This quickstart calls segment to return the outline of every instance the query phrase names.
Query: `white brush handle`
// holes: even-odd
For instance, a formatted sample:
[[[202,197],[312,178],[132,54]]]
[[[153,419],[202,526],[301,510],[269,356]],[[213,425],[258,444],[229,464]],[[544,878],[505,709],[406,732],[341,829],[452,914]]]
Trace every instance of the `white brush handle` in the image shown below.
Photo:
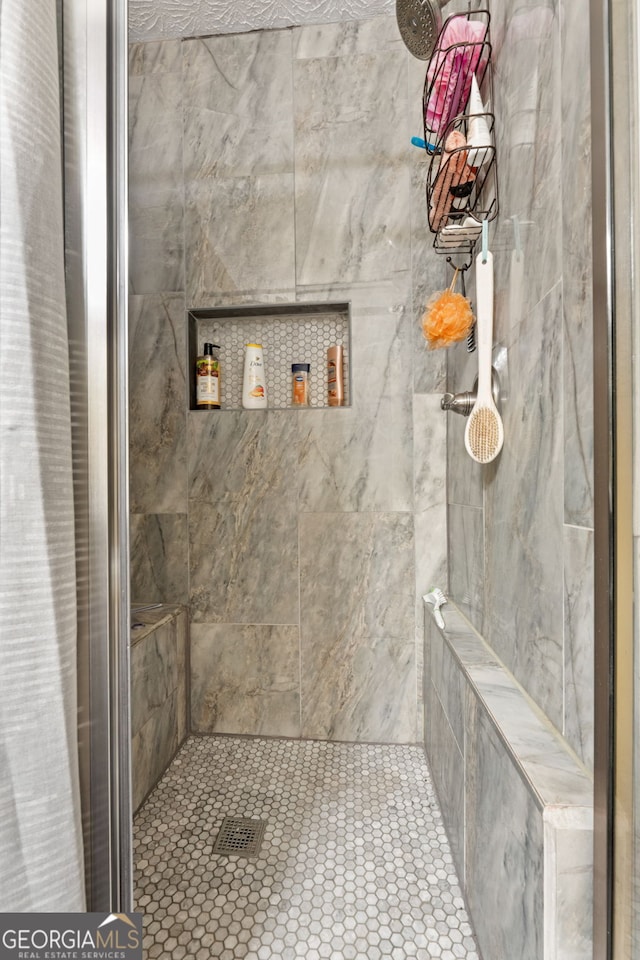
[[[476,336],[478,351],[478,386],[476,400],[465,429],[465,446],[470,456],[478,462],[487,463],[494,459],[500,451],[503,443],[503,425],[492,397],[492,378],[493,304],[493,260],[491,252],[479,253],[476,259]]]
[[[488,250],[485,254],[481,252],[476,259],[476,303],[477,307],[476,318],[477,323],[476,332],[478,355],[478,377],[477,404],[486,405],[488,401],[493,407],[491,385],[492,350],[493,340],[493,308],[494,286],[493,259],[492,253]]]

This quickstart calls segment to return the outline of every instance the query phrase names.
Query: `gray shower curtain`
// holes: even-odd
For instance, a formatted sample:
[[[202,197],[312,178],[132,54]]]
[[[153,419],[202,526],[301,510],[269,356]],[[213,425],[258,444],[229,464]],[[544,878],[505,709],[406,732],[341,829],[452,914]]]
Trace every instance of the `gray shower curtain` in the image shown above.
[[[76,576],[67,321],[65,294],[63,196],[57,12],[56,0],[0,0],[0,695],[0,912],[81,911],[85,909],[83,860],[78,771],[76,689]]]

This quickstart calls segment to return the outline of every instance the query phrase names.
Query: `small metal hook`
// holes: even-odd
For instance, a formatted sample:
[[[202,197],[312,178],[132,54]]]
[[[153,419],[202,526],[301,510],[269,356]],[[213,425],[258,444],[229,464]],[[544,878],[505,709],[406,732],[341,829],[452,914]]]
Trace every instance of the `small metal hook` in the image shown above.
[[[454,263],[452,256],[447,256],[446,261],[454,270],[458,270],[462,275],[463,284],[464,286],[464,272],[468,270],[471,266],[471,262],[460,265]]]

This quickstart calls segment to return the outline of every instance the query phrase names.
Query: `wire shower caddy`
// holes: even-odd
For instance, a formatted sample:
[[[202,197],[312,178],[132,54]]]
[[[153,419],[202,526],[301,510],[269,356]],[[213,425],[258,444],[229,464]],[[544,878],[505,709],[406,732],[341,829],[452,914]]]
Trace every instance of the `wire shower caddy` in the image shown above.
[[[424,142],[430,161],[426,185],[426,197],[429,227],[433,234],[435,251],[448,257],[461,256],[469,262],[460,265],[463,270],[470,265],[473,251],[482,230],[482,221],[495,219],[498,212],[498,189],[495,144],[495,115],[484,104],[493,105],[493,92],[491,62],[490,15],[487,9],[450,16],[444,23],[428,67],[423,94]],[[474,74],[482,100],[483,110],[471,103]],[[481,125],[484,133],[483,143],[473,144],[473,135]]]

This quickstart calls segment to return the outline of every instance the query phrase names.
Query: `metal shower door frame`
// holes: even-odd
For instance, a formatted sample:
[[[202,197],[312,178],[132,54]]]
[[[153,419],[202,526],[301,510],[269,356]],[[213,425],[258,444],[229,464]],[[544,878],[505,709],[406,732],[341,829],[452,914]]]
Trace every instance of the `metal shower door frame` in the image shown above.
[[[78,598],[78,737],[87,901],[90,912],[124,912],[132,909],[132,883],[129,682],[129,596],[127,374],[127,0],[58,0],[62,57],[64,148],[66,273],[71,357],[71,386]]]
[[[636,694],[638,628],[634,606],[634,400],[634,348],[638,335],[638,293],[634,288],[640,265],[640,165],[637,139],[640,128],[640,89],[638,73],[638,33],[640,25],[636,0],[591,0],[591,78],[592,140],[594,412],[594,605],[595,625],[594,824],[594,957],[603,960],[630,960],[638,949],[638,917],[634,905],[640,880],[635,846],[636,810],[640,797]]]

